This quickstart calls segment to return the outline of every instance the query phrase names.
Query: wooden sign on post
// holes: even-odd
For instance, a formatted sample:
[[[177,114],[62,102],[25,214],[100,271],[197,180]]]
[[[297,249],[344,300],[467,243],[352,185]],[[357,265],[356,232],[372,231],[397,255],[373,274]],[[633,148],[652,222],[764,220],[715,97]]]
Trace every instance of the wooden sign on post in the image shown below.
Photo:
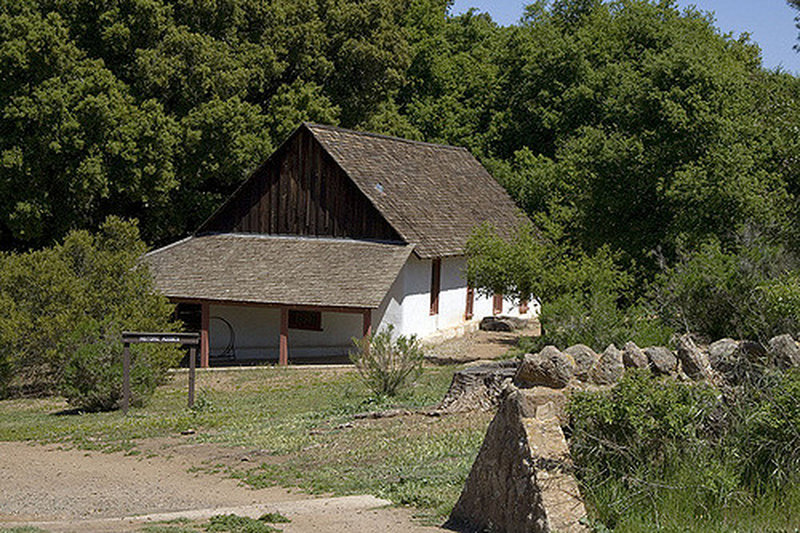
[[[130,344],[146,343],[169,344],[178,344],[189,347],[189,378],[188,407],[192,407],[194,403],[195,382],[196,352],[200,344],[200,333],[142,332],[122,332],[123,350],[123,390],[122,407],[123,413],[127,414],[130,404]]]

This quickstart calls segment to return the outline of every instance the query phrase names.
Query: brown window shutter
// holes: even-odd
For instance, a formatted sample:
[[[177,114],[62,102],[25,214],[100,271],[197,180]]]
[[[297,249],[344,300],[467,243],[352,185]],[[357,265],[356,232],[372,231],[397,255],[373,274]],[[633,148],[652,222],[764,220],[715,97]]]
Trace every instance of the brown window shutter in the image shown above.
[[[437,258],[432,260],[431,280],[430,303],[430,315],[437,315],[439,311],[439,298],[441,278],[441,259]]]
[[[503,305],[503,295],[500,293],[495,293],[493,299],[493,315],[499,315],[502,313]]]
[[[471,285],[467,287],[466,303],[465,320],[469,320],[473,318],[474,312],[474,289]]]

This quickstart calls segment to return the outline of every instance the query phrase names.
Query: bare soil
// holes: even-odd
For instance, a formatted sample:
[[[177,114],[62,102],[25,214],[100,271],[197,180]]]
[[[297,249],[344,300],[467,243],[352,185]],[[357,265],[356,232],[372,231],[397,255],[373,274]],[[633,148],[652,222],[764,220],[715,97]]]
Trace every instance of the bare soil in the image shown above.
[[[497,359],[505,356],[511,348],[517,347],[520,337],[538,336],[541,328],[537,322],[532,322],[528,328],[511,332],[497,332],[477,330],[462,336],[431,344],[426,346],[426,358],[431,362],[437,364],[462,364],[476,361]]]
[[[0,528],[29,524],[51,531],[138,531],[142,525],[160,519],[172,519],[182,515],[196,520],[227,512],[258,517],[262,512],[279,511],[293,521],[280,527],[287,533],[300,532],[380,531],[389,533],[443,531],[437,528],[421,526],[413,521],[410,510],[386,506],[388,502],[369,496],[337,498],[315,498],[299,492],[274,487],[255,490],[244,486],[220,473],[207,471],[208,464],[228,464],[250,458],[252,451],[204,444],[183,444],[166,440],[141,441],[140,450],[156,449],[168,455],[150,456],[148,452],[133,456],[118,452],[109,454],[62,448],[55,445],[34,445],[18,442],[0,442]]]

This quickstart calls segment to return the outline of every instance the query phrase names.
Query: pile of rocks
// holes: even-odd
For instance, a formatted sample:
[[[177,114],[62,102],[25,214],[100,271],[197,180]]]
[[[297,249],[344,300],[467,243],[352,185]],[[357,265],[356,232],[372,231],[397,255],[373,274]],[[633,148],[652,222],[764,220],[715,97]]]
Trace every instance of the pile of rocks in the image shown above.
[[[626,343],[621,350],[612,344],[599,354],[586,345],[578,344],[561,351],[555,346],[547,346],[539,352],[526,354],[522,360],[487,362],[456,372],[450,388],[440,404],[428,414],[439,414],[477,410],[488,410],[497,406],[503,390],[511,383],[521,388],[536,389],[543,398],[552,399],[547,391],[615,385],[628,369],[648,369],[655,374],[682,380],[703,380],[717,386],[735,386],[768,368],[800,367],[800,346],[790,335],[784,334],[770,339],[766,345],[748,340],[721,339],[708,345],[699,345],[688,334],[676,339],[676,351],[660,346],[641,348],[632,342]]]
[[[678,357],[668,349],[663,347],[650,347],[642,349],[632,342],[628,342],[621,350],[612,344],[599,354],[586,345],[578,344],[570,347],[563,351],[551,345],[534,354],[526,354],[522,360],[514,379],[515,384],[522,387],[544,386],[554,388],[564,388],[575,381],[583,384],[612,385],[618,382],[629,368],[643,369],[650,368],[654,373],[664,375],[679,375],[680,365]]]
[[[800,367],[800,346],[789,334],[773,337],[765,346],[758,342],[746,340],[721,339],[707,346],[698,345],[688,334],[677,339],[675,352],[661,345],[642,349],[630,341],[620,350],[612,343],[599,355],[586,345],[578,344],[561,351],[554,346],[547,346],[537,354],[526,354],[521,362],[513,381],[520,387],[544,386],[554,388],[564,388],[571,384],[613,385],[621,379],[627,369],[650,369],[653,373],[682,379],[705,380],[714,383],[726,382],[733,385],[741,382],[745,374],[756,368],[779,368]]]

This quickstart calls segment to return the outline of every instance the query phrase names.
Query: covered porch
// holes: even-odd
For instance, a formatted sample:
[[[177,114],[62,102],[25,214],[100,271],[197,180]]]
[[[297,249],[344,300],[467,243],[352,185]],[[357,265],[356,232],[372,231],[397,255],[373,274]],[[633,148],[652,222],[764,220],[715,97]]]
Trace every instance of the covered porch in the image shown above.
[[[347,356],[353,340],[371,333],[374,321],[380,321],[379,309],[413,250],[411,245],[344,239],[255,235],[251,234],[214,234],[191,237],[145,255],[154,279],[155,287],[177,305],[177,317],[184,322],[187,330],[201,332],[200,366],[273,362],[282,365],[304,360]]]

